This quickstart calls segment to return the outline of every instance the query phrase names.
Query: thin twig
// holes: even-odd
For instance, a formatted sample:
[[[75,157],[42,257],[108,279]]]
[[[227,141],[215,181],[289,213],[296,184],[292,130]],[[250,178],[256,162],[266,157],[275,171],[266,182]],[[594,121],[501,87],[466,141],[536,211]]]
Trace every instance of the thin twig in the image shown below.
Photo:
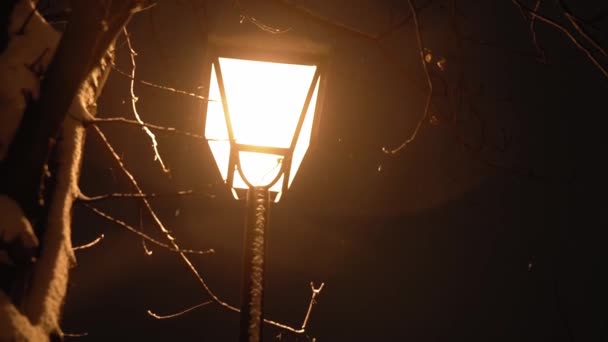
[[[152,130],[160,131],[169,133],[187,136],[195,139],[199,139],[209,141],[216,141],[213,139],[208,139],[201,135],[185,131],[180,130],[172,127],[167,127],[128,119],[121,117],[113,117],[109,118],[97,118],[88,120],[82,123],[85,125],[95,125],[97,126],[101,124],[112,123],[121,123],[140,127],[144,127],[148,128]]]
[[[99,236],[94,240],[86,244],[72,248],[72,250],[76,251],[77,250],[87,249],[96,245],[104,238],[104,234],[102,234]]]
[[[212,299],[215,302],[221,306],[231,311],[240,312],[239,309],[223,301],[214,293],[195,267],[185,253],[178,252],[182,260],[190,270],[204,290]],[[93,126],[94,130],[101,139],[120,169],[138,193],[143,195],[144,193],[133,175],[126,167],[119,156],[116,152],[103,133],[97,126]],[[180,249],[174,238],[167,229],[157,215],[147,198],[142,197],[141,200],[145,207],[152,217],[158,227],[165,236],[174,249],[178,250]]]
[[[312,309],[313,305],[316,304],[316,298],[320,293],[324,287],[324,283],[320,283],[322,284],[317,288],[316,289],[313,282],[310,283],[312,295],[311,296],[308,309],[302,324],[301,329],[303,331],[306,329],[310,316]]]
[[[183,191],[178,191],[174,193],[166,193],[162,194],[152,193],[145,194],[133,193],[115,193],[92,196],[88,196],[83,194],[78,194],[77,201],[89,203],[110,199],[128,199],[151,198],[159,198],[174,197],[190,195],[200,195],[192,190],[185,190]],[[208,197],[213,198],[214,196],[210,194],[201,194]]]
[[[606,50],[594,39],[588,34],[584,28],[579,25],[579,20],[564,6],[562,1],[560,1],[564,14],[569,21],[576,30],[582,36],[596,49],[600,52],[603,56],[608,57]]]
[[[139,217],[139,227],[140,231],[144,232],[145,230],[145,226],[143,222],[143,209],[141,203],[140,204],[138,209]],[[148,247],[145,238],[141,240],[142,247],[146,256],[151,256],[154,252],[150,249]]]
[[[562,25],[551,19],[537,12],[523,4],[518,0],[511,0],[517,7],[526,12],[533,18],[537,18],[537,19],[554,28],[560,31],[567,36],[578,49],[584,53],[587,57],[602,73],[608,79],[608,71],[595,57],[586,47],[582,45],[574,35],[567,29]]]
[[[177,317],[187,313],[201,307],[214,303],[214,301],[213,300],[209,300],[204,302],[188,308],[181,311],[173,314],[163,315],[159,315],[155,313],[150,310],[147,310],[147,314],[156,319],[162,320],[163,319],[168,319]]]
[[[86,332],[82,333],[61,333],[61,336],[64,337],[73,337],[77,338],[84,337],[88,336],[88,333]]]
[[[130,58],[131,62],[131,79],[130,83],[131,103],[132,110],[135,117],[138,122],[143,123],[138,113],[136,103],[138,99],[135,94],[134,90],[135,78],[136,67],[135,56],[137,55],[132,46],[129,34],[125,26],[123,30],[129,51]],[[144,132],[148,135],[151,141],[153,150],[155,155],[154,160],[158,161],[164,173],[169,173],[169,169],[165,165],[159,152],[158,147],[158,143],[155,136],[148,127],[143,127]]]
[[[154,88],[162,90],[180,94],[195,98],[204,101],[216,102],[219,100],[209,99],[209,100],[205,97],[197,94],[174,88],[157,84],[147,81],[135,78],[131,75],[120,69],[116,65],[112,64],[112,69],[116,71],[121,75],[131,80],[134,80],[144,85]]]
[[[412,0],[407,0],[412,13],[412,17],[414,22],[420,58],[427,82],[428,86],[428,91],[424,111],[410,137],[399,146],[393,149],[389,149],[385,147],[382,148],[382,151],[387,154],[395,154],[399,152],[412,142],[416,137],[423,123],[427,120],[433,95],[433,82],[432,82],[425,58],[424,43],[421,32],[418,18],[417,9],[413,6]]]
[[[316,304],[316,299],[321,292],[324,286],[324,282],[316,289],[312,281],[310,284],[311,290],[311,297],[307,311],[300,329],[293,328],[293,327],[276,322],[271,320],[265,319],[264,320],[265,323],[278,327],[296,334],[304,334],[306,330],[311,314],[314,304]],[[203,302],[176,313],[165,315],[159,315],[148,309],[147,314],[157,319],[164,319],[175,318],[199,308],[213,303],[213,300],[208,300],[210,301]]]
[[[540,56],[541,61],[545,63],[547,62],[545,52],[542,48],[538,42],[537,37],[537,35],[535,27],[535,23],[536,21],[534,16],[530,20],[530,31],[532,36],[532,40],[535,47]],[[534,7],[534,11],[538,13],[542,0],[537,0]]]
[[[129,225],[123,221],[113,217],[106,213],[88,204],[83,203],[83,205],[101,217],[122,227],[130,231],[152,243],[173,252],[202,255],[203,254],[213,254],[215,250],[211,249],[205,250],[203,251],[199,250],[183,249],[163,243],[145,234],[140,231]]]
[[[96,125],[92,125],[94,130],[100,138],[120,169],[140,196],[140,198],[146,209],[160,230],[165,236],[169,243],[168,247],[177,252],[182,260],[202,287],[205,293],[210,296],[212,301],[224,308],[232,312],[240,313],[240,309],[220,299],[211,289],[199,272],[194,266],[187,254],[183,252],[169,231],[162,222],[148,200],[144,195],[145,194],[133,175],[126,167],[123,162],[99,127]],[[304,329],[297,329],[281,323],[268,319],[264,319],[264,323],[298,334],[306,333]],[[142,233],[130,227],[136,232],[143,235]],[[91,207],[85,203],[86,207]],[[96,120],[92,120],[94,124]]]
[[[257,27],[261,30],[268,33],[274,34],[278,34],[287,33],[293,29],[290,27],[283,29],[278,28],[267,25],[261,21],[250,15],[246,11],[241,4],[239,0],[235,0],[234,4],[237,10],[241,16],[240,23],[246,20]]]

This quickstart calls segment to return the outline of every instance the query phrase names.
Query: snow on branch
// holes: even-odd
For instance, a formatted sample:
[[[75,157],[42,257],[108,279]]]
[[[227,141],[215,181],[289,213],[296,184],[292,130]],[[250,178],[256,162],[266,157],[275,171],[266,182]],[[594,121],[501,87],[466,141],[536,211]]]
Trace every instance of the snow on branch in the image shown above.
[[[180,130],[172,127],[167,127],[138,121],[134,120],[130,120],[122,117],[115,117],[111,118],[100,118],[90,119],[82,122],[84,126],[92,125],[98,125],[110,123],[120,123],[135,126],[148,128],[152,130],[160,131],[174,134],[187,136],[196,139],[208,140],[203,136],[198,134]]]

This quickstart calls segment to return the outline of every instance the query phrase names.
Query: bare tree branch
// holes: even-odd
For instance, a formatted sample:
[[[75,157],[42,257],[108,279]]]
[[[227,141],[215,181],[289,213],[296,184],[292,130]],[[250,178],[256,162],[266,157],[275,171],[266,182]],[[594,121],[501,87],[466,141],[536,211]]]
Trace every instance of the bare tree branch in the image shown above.
[[[595,57],[589,50],[589,49],[582,45],[574,35],[567,29],[562,25],[551,19],[543,15],[528,7],[519,0],[511,0],[521,10],[528,14],[531,18],[535,18],[552,27],[558,30],[567,36],[578,49],[585,54],[590,61],[599,69],[604,76],[608,79],[608,71]]]
[[[281,5],[285,8],[290,10],[296,13],[302,14],[322,25],[331,27],[338,30],[343,32],[369,41],[376,42],[377,40],[377,36],[347,25],[342,23],[340,23],[325,17],[305,7],[296,4],[286,0],[275,0],[275,2]]]
[[[204,101],[210,101],[214,102],[219,100],[207,99],[206,97],[182,90],[162,85],[157,84],[147,81],[135,78],[131,75],[120,69],[116,65],[112,65],[112,69],[116,71],[121,75],[132,80],[134,80],[144,85],[162,90],[180,94],[195,98]]]
[[[104,238],[104,234],[102,234],[92,241],[86,244],[72,248],[72,250],[76,251],[77,250],[87,249],[96,245]]]
[[[416,35],[418,44],[418,48],[423,69],[427,80],[428,90],[424,111],[415,128],[408,139],[404,141],[401,145],[396,148],[390,149],[383,146],[382,151],[387,154],[394,154],[398,153],[413,141],[416,137],[423,123],[427,120],[432,99],[433,93],[433,85],[427,65],[425,53],[425,47],[420,28],[417,10],[414,6],[412,0],[407,0],[412,14],[412,16],[415,26]]]
[[[201,275],[199,271],[193,265],[187,254],[182,252],[174,237],[170,233],[155,212],[147,198],[142,196],[144,193],[132,173],[126,167],[119,156],[116,152],[103,133],[95,124],[93,128],[108,150],[119,168],[127,178],[131,184],[142,197],[140,198],[144,206],[155,222],[157,226],[165,236],[169,243],[169,247],[176,251],[190,271],[195,277],[206,294],[210,296],[213,301],[220,306],[230,311],[239,313],[240,309],[222,300],[215,294]],[[288,326],[265,318],[264,322],[273,326],[299,334],[303,334],[305,331]],[[85,203],[86,207],[91,207]]]
[[[123,28],[123,32],[128,46],[131,63],[131,79],[130,83],[131,105],[133,113],[135,117],[138,122],[143,123],[138,113],[136,103],[138,100],[134,92],[135,77],[136,67],[135,56],[137,55],[132,46],[129,34],[125,26]],[[170,173],[169,169],[166,167],[158,150],[158,143],[155,136],[148,127],[143,127],[144,132],[148,135],[151,141],[153,150],[155,155],[154,160],[158,161],[164,173]]]
[[[201,307],[214,303],[213,299],[207,301],[203,302],[183,310],[179,312],[173,314],[163,315],[159,315],[155,313],[150,310],[147,310],[147,314],[156,319],[163,320],[161,319],[166,319],[175,318],[182,315]]]
[[[145,234],[140,231],[129,225],[123,221],[113,217],[97,208],[83,202],[83,205],[99,216],[124,228],[132,232],[150,242],[156,245],[164,248],[172,252],[176,252],[182,254],[196,254],[200,255],[205,254],[213,254],[215,250],[211,249],[200,251],[202,250],[183,249],[163,243]]]
[[[131,120],[121,117],[115,117],[113,118],[96,118],[88,120],[82,123],[86,126],[91,125],[98,126],[102,124],[115,123],[119,123],[141,127],[145,127],[153,130],[160,131],[168,133],[182,135],[187,136],[191,138],[204,140],[209,141],[204,136],[197,134],[185,131],[179,130],[175,128],[156,125],[148,123]]]
[[[280,34],[288,32],[292,30],[291,26],[285,29],[281,29],[267,25],[261,21],[254,17],[248,14],[248,12],[244,9],[239,0],[235,0],[234,4],[236,8],[239,12],[241,16],[240,23],[242,23],[246,20],[257,27],[261,30],[268,33],[273,34]]]
[[[172,235],[162,222],[156,213],[133,175],[126,167],[123,162],[99,127],[93,125],[93,128],[104,144],[120,169],[140,195],[140,199],[156,224],[170,244],[165,247],[165,245],[155,240],[145,239],[158,245],[160,243],[161,246],[177,252],[196,279],[213,302],[226,309],[237,313],[241,310],[220,299],[212,290],[188,257],[179,246]],[[85,203],[83,204],[101,216],[130,230],[139,235],[144,235],[144,234],[122,222]],[[306,333],[304,329],[296,329],[287,325],[267,319],[263,319],[265,323],[298,334]],[[314,293],[312,297],[317,297]]]
[[[177,197],[193,195],[199,195],[211,198],[215,197],[214,195],[205,193],[197,193],[192,190],[185,190],[172,193],[159,194],[155,193],[140,194],[138,193],[114,193],[92,196],[88,196],[83,194],[79,194],[77,199],[79,202],[83,202],[88,203],[101,201],[111,199],[129,199],[152,198],[158,198]]]
[[[86,332],[82,333],[61,333],[61,336],[64,337],[74,337],[78,338],[80,337],[84,337],[88,336],[88,333]]]
[[[324,287],[324,283],[320,283],[322,284],[317,288],[316,289],[313,282],[310,283],[311,291],[311,297],[306,315],[301,326],[301,331],[305,331],[306,328],[309,320],[313,305],[316,304],[316,298],[320,293]]]
[[[143,222],[143,208],[141,204],[140,204],[138,209],[139,223],[139,227],[140,231],[144,232],[145,230],[145,226]],[[141,240],[142,247],[146,256],[149,256],[153,254],[153,251],[148,248],[145,238]]]

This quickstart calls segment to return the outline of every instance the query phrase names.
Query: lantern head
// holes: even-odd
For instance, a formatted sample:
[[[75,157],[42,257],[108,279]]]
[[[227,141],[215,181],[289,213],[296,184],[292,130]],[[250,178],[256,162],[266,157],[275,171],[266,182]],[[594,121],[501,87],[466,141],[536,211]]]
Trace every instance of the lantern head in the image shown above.
[[[322,73],[324,66],[321,59],[310,54],[270,51],[250,46],[236,47],[210,43],[209,91],[205,117],[205,136],[222,177],[237,199],[243,199],[245,190],[254,187],[266,187],[276,201],[290,187],[314,136],[320,111],[321,93],[324,87]]]

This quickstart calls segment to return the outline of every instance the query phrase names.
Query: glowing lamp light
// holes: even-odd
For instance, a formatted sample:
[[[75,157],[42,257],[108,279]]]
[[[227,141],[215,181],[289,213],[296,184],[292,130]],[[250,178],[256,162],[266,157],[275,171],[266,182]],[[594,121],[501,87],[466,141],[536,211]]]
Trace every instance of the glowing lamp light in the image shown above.
[[[272,54],[246,54],[244,59],[232,50],[219,51],[215,54],[211,59],[210,81],[204,131],[221,176],[236,198],[241,199],[245,197],[246,190],[256,187],[268,189],[274,201],[278,202],[284,192],[290,187],[308,149],[316,123],[315,115],[317,111],[321,84],[321,63],[315,63],[308,59],[296,59],[297,63],[291,62],[289,58]]]

